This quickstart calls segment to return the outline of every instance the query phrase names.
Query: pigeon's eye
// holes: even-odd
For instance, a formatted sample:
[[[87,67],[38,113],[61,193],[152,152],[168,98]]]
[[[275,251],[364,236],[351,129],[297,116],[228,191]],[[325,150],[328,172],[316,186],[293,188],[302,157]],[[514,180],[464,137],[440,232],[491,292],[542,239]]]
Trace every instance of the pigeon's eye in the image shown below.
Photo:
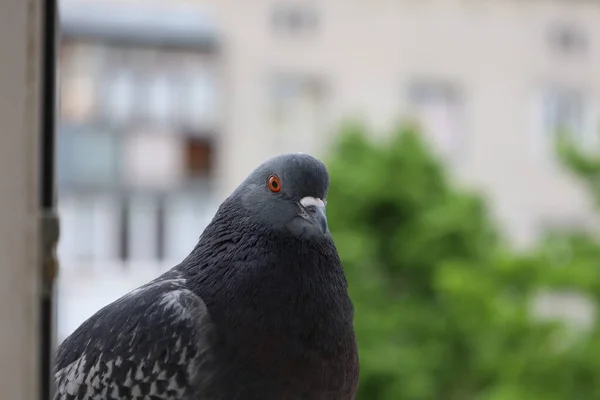
[[[275,175],[270,175],[267,181],[267,185],[270,191],[275,192],[279,192],[281,189],[281,185],[279,177]]]

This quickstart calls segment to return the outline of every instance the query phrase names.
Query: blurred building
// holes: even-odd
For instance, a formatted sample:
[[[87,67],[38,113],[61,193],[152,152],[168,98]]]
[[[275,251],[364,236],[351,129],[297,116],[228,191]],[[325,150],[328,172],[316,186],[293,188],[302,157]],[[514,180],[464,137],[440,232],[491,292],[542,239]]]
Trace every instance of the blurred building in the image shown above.
[[[599,150],[600,51],[600,5],[594,2],[465,0],[319,1],[304,0],[235,2],[231,0],[195,0],[197,4],[211,9],[220,28],[227,56],[228,114],[224,132],[230,145],[226,167],[229,187],[233,187],[251,166],[268,156],[282,151],[299,150],[323,154],[332,139],[333,129],[342,118],[357,116],[382,133],[401,118],[418,118],[427,136],[461,182],[477,187],[487,196],[508,236],[520,245],[530,243],[547,227],[588,225],[592,206],[583,188],[556,163],[553,146],[557,131],[568,130],[583,148]]]
[[[167,2],[98,2],[71,0],[63,3],[62,87],[60,176],[65,232],[63,252],[81,257],[179,257],[190,244],[168,243],[175,225],[178,232],[190,225],[176,222],[202,216],[212,177],[216,179],[215,199],[233,189],[250,168],[266,157],[286,151],[303,151],[322,154],[331,142],[334,127],[345,117],[361,118],[382,131],[401,118],[417,118],[438,151],[460,178],[485,190],[511,236],[527,242],[547,225],[579,224],[588,220],[590,204],[580,187],[556,165],[552,146],[556,131],[568,129],[585,148],[599,147],[600,45],[600,7],[589,2],[545,1],[536,2],[447,0],[415,1],[257,1],[242,5],[229,0],[197,0],[184,5]],[[177,235],[197,238],[200,229]],[[78,241],[92,234],[95,240]]]
[[[58,138],[58,176],[62,228],[61,255],[69,268],[70,262],[95,264],[119,259],[126,267],[129,261],[176,261],[187,255],[213,211],[211,201],[213,171],[215,160],[215,143],[221,130],[219,118],[220,58],[218,40],[210,23],[194,10],[183,13],[163,8],[127,8],[105,4],[96,7],[64,7],[62,14],[62,42],[60,51],[61,77],[61,123]]]
[[[152,1],[64,0],[62,4],[61,87],[62,98],[59,143],[59,173],[62,232],[60,253],[64,269],[74,268],[81,274],[95,268],[127,268],[141,261],[155,275],[155,266],[171,266],[189,252],[219,203],[256,164],[273,155],[297,150],[324,156],[335,135],[335,129],[344,118],[362,119],[374,129],[377,141],[400,119],[416,120],[423,126],[423,132],[459,180],[483,191],[507,234],[518,244],[531,243],[545,227],[591,224],[592,205],[583,188],[557,165],[552,147],[558,131],[568,130],[584,149],[599,150],[600,63],[600,6],[593,2],[550,1],[408,0],[380,1],[352,0],[258,0],[242,2],[230,0]]]

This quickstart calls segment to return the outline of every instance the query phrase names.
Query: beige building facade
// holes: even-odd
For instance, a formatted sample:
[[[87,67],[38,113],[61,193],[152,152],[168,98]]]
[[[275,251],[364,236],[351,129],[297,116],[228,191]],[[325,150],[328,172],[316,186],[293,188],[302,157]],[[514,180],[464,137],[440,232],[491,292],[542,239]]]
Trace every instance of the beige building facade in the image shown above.
[[[381,136],[399,119],[418,116],[432,142],[460,180],[481,190],[491,202],[498,218],[517,243],[529,243],[547,226],[588,224],[592,208],[584,189],[555,163],[552,146],[556,129],[568,129],[583,146],[597,149],[600,130],[598,117],[600,94],[600,4],[589,2],[547,1],[451,1],[447,0],[343,1],[198,1],[217,21],[222,39],[225,74],[223,141],[220,156],[222,190],[227,193],[256,162],[282,151],[307,151],[324,155],[336,123],[343,118],[363,118]]]

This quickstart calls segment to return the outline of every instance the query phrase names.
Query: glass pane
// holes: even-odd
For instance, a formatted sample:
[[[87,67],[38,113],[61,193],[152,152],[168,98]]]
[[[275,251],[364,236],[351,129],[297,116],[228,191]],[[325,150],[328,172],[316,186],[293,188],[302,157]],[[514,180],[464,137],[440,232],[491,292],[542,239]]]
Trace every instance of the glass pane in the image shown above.
[[[116,204],[112,197],[98,194],[91,194],[83,195],[76,193],[68,193],[62,192],[58,203],[61,217],[61,226],[65,229],[61,231],[61,238],[58,249],[61,257],[66,261],[65,268],[75,268],[88,267],[87,263],[82,266],[75,261],[100,261],[113,260],[116,254],[116,239],[118,238]]]
[[[208,191],[201,191],[193,193],[182,193],[177,195],[169,196],[166,203],[165,240],[165,255],[167,260],[172,260],[178,262],[188,255],[197,242],[200,234],[208,224],[216,211],[217,204],[212,204],[210,195]]]
[[[127,184],[135,187],[156,188],[170,188],[177,185],[181,182],[183,173],[182,140],[180,136],[152,132],[129,135],[124,140],[124,160],[125,164],[124,175]]]
[[[462,110],[460,100],[460,93],[451,83],[434,81],[428,82],[419,82],[410,86],[408,93],[408,99],[422,130],[422,134],[430,140],[432,145],[445,155],[449,157],[457,157],[464,134],[461,126],[462,116]]]
[[[141,260],[152,260],[156,259],[156,250],[158,234],[158,221],[157,216],[158,208],[156,198],[136,196],[130,199],[129,204],[129,213],[128,224],[130,237],[128,241],[129,245],[129,258],[136,261]]]
[[[176,86],[169,78],[166,74],[159,74],[154,76],[150,79],[148,87],[147,110],[148,114],[147,117],[152,120],[163,123],[166,123],[171,116],[172,110],[171,108],[172,100],[175,96],[172,97],[172,93]]]
[[[184,151],[186,172],[188,178],[206,178],[210,176],[212,161],[213,150],[211,142],[205,138],[195,137],[186,137],[184,144]]]
[[[85,238],[85,240],[79,240],[76,246],[73,247],[73,259],[80,261],[90,261],[94,259],[94,232],[95,234],[94,226],[95,208],[92,200],[88,199],[87,202],[85,199],[78,202],[72,211],[74,215],[74,223],[73,228],[79,238]]]
[[[120,122],[126,121],[131,118],[135,99],[135,75],[132,70],[120,69],[122,70],[115,71],[107,84],[107,97],[104,99],[105,103],[105,108],[108,112],[108,117]]]
[[[440,101],[421,106],[420,119],[426,132],[440,147],[446,151],[451,151],[453,146],[453,141],[457,138],[456,125],[456,110],[452,109],[450,105]]]
[[[324,113],[323,107],[324,103],[324,95],[322,83],[319,79],[309,76],[282,75],[275,77],[271,83],[270,92],[272,109],[271,114],[274,132],[273,141],[273,147],[283,151],[295,152],[299,151],[311,153],[317,148],[317,139],[323,131]],[[283,143],[284,149],[280,148]]]
[[[93,116],[95,105],[95,95],[96,85],[93,77],[82,73],[71,72],[63,74],[60,84],[60,93],[61,97],[60,108],[61,117],[65,120],[73,122],[82,122]]]
[[[577,140],[582,139],[584,127],[584,99],[582,93],[571,89],[558,88],[549,90],[546,100],[546,114],[545,118],[546,124],[546,128],[550,137],[554,137],[558,134],[569,134]]]
[[[216,112],[217,91],[216,88],[216,77],[209,70],[201,69],[197,69],[189,76],[188,87],[188,110],[187,121],[194,126],[200,126],[213,123]]]
[[[102,186],[115,184],[118,166],[117,141],[114,135],[93,132],[73,130],[66,128],[60,131],[57,138],[58,166],[58,183],[64,185],[84,184],[88,186]]]

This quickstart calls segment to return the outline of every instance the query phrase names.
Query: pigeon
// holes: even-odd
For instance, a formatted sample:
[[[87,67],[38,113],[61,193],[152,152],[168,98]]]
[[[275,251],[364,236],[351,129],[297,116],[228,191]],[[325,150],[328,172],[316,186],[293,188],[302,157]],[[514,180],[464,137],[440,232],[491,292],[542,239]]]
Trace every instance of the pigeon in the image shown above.
[[[59,346],[54,358],[54,400],[84,399],[287,400],[355,400],[359,374],[359,360],[353,322],[354,312],[343,267],[328,227],[325,210],[329,181],[328,171],[321,161],[307,154],[284,154],[267,160],[257,167],[220,206],[189,255],[180,263],[157,278],[125,295],[92,315]]]

